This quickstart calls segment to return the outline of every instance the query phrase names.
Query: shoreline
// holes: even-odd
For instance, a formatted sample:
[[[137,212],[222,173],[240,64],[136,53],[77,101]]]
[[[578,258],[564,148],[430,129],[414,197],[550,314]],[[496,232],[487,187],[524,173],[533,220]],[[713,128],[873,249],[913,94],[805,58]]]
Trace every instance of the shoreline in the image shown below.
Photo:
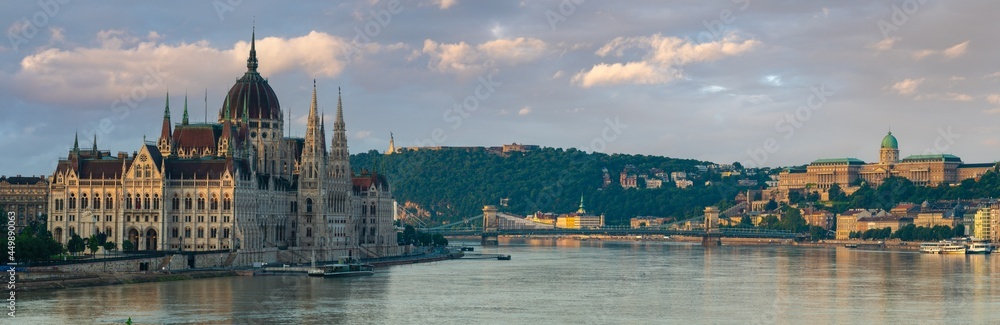
[[[16,292],[33,292],[103,286],[123,285],[145,283],[178,281],[222,277],[245,276],[253,275],[255,269],[248,267],[227,269],[197,269],[163,272],[156,271],[144,272],[83,273],[73,274],[47,269],[39,269],[26,271],[32,276],[41,278],[29,280],[19,278],[16,287]],[[376,267],[383,267],[434,262],[462,258],[461,252],[442,254],[426,254],[389,258],[383,260],[368,262]]]

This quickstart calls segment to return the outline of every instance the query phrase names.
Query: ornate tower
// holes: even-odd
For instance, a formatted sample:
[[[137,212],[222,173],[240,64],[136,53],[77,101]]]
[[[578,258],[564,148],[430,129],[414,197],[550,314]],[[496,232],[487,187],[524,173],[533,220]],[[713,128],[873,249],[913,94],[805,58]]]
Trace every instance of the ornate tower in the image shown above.
[[[898,143],[896,139],[890,131],[883,139],[881,144],[880,153],[880,164],[889,165],[897,163],[899,159]]]
[[[167,95],[160,137],[158,140],[157,146],[160,152],[163,157],[168,157],[172,155],[173,145],[171,127],[169,103],[169,91]],[[185,122],[187,113],[185,109]]]
[[[324,143],[321,132],[320,118],[317,113],[317,95],[315,79],[312,100],[308,114],[307,127],[302,152],[299,181],[299,227],[298,234],[304,234],[299,242],[309,246],[323,246],[331,242],[326,230],[327,218],[325,210],[329,188],[326,184],[326,170],[327,166],[325,149],[322,144]]]
[[[281,174],[281,154],[283,147],[284,120],[277,97],[265,78],[257,71],[259,67],[255,45],[255,29],[252,33],[251,45],[246,65],[247,69],[243,76],[235,83],[229,91],[226,98],[233,111],[227,116],[220,108],[219,119],[220,123],[227,119],[231,121],[232,125],[240,125],[241,138],[254,145],[249,149],[255,151],[251,156],[257,157],[252,161],[259,173],[276,175]]]

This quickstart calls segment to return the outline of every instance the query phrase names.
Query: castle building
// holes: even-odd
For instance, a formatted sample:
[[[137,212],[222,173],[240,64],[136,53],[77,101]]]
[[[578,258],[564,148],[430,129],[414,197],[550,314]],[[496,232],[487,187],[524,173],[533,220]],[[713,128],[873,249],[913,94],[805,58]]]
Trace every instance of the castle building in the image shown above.
[[[782,190],[792,190],[829,189],[834,183],[844,188],[860,179],[872,186],[878,186],[887,178],[895,176],[905,178],[918,185],[931,186],[942,184],[955,184],[967,179],[977,179],[991,169],[996,167],[996,163],[965,164],[959,157],[949,154],[936,154],[912,155],[900,160],[897,140],[890,131],[882,140],[879,152],[879,163],[867,163],[855,158],[820,159],[812,162],[804,168],[791,168],[779,173],[778,188]]]
[[[216,123],[193,123],[189,122],[186,97],[181,123],[172,123],[168,93],[159,138],[154,142],[145,142],[131,155],[123,152],[113,156],[107,151],[98,151],[96,139],[92,150],[81,150],[77,141],[66,158],[60,160],[50,180],[49,217],[48,227],[56,240],[65,243],[75,234],[85,238],[96,233],[108,234],[109,240],[123,244],[126,240],[137,250],[205,251],[229,250],[237,253],[236,264],[249,264],[254,261],[304,262],[314,254],[317,260],[331,260],[343,257],[375,257],[401,254],[392,223],[392,196],[390,186],[383,176],[372,173],[355,176],[350,166],[342,99],[339,93],[332,137],[328,148],[325,125],[319,112],[315,80],[304,138],[289,137],[283,133],[285,122],[276,93],[259,73],[255,44],[252,40],[245,74],[227,92]]]

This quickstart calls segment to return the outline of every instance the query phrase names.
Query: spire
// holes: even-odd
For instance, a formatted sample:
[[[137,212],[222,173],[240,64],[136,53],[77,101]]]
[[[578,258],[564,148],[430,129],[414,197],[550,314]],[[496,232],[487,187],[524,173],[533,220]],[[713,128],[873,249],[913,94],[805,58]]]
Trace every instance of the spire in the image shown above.
[[[584,207],[584,197],[581,193],[581,198],[579,208],[577,212],[578,214],[582,215],[586,213],[586,211]]]
[[[163,120],[161,128],[161,134],[159,140],[161,143],[164,141],[169,139],[171,135],[171,123],[170,119],[169,96],[169,92],[167,92],[166,101]]]
[[[311,103],[307,121],[306,142],[306,147],[309,152],[317,152],[316,146],[321,145],[318,125],[317,102],[317,93],[316,82],[314,78],[314,84]]]
[[[342,97],[340,87],[338,87],[338,93],[337,114],[335,124],[335,130],[343,130],[344,128],[343,110],[342,103]]]
[[[251,47],[248,60],[247,59],[247,64],[248,72],[257,72],[256,70],[258,66],[258,61],[256,56],[255,45],[255,23],[252,28],[252,32]]]
[[[186,93],[185,95],[184,108],[182,120],[182,125],[186,125],[189,123],[188,106],[188,98]]]
[[[95,156],[97,156],[98,151],[97,142],[97,137],[95,132],[93,142],[92,151]]]
[[[166,101],[164,113],[164,117],[165,119],[169,119],[170,118],[169,103],[169,91],[167,91],[166,97]]]

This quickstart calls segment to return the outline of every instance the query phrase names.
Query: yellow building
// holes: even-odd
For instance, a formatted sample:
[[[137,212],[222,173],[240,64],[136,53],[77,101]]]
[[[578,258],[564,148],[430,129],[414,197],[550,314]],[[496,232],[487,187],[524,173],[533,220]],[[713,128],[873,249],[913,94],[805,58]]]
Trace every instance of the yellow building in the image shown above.
[[[982,208],[977,210],[975,214],[973,228],[973,237],[985,240],[993,240],[994,236],[990,228],[993,210],[988,208]]]
[[[949,154],[936,154],[914,155],[899,160],[898,142],[890,132],[882,140],[879,154],[880,158],[878,163],[867,163],[854,158],[819,159],[802,168],[793,168],[787,169],[779,174],[778,188],[789,190],[827,189],[835,183],[843,189],[860,178],[874,187],[880,184],[887,178],[893,176],[905,178],[918,185],[933,186],[940,184],[954,184],[966,179],[978,179],[987,171],[995,167],[995,163],[965,164],[959,157]]]
[[[556,228],[579,229],[583,229],[600,228],[604,226],[604,214],[598,216],[594,215],[588,215],[584,207],[583,198],[581,195],[581,202],[577,212],[568,214],[564,214],[557,217],[555,225]]]

